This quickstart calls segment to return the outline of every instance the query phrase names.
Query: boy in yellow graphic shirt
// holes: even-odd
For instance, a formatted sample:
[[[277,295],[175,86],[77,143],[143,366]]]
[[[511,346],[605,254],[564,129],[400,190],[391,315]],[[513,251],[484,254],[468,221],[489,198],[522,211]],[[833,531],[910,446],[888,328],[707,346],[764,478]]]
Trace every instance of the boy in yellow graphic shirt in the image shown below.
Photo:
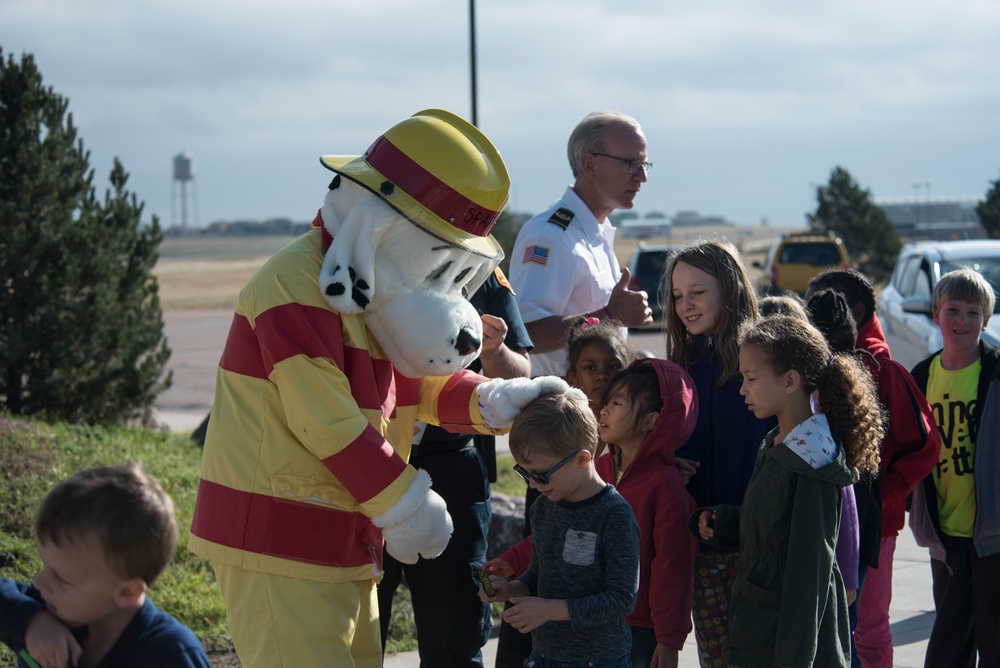
[[[917,543],[930,549],[936,617],[928,644],[925,666],[975,666],[977,651],[980,666],[1000,666],[1000,526],[1000,420],[995,416],[1000,415],[1000,350],[979,340],[996,306],[994,290],[981,274],[971,269],[959,269],[943,276],[933,291],[933,316],[942,333],[943,349],[919,363],[911,373],[931,405],[943,443],[937,465],[930,475],[914,489],[910,521]]]

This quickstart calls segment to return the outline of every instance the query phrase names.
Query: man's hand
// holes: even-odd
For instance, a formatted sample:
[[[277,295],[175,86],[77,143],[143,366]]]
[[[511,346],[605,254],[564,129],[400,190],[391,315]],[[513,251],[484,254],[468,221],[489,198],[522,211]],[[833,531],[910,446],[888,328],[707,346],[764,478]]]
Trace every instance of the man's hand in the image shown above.
[[[47,611],[43,610],[33,615],[28,621],[25,632],[25,642],[28,653],[35,661],[46,668],[74,668],[78,665],[82,652],[81,647],[67,627],[59,620]]]
[[[652,313],[649,307],[647,294],[643,291],[633,291],[627,288],[631,277],[628,268],[623,268],[621,278],[613,289],[608,301],[607,310],[612,317],[626,327],[639,327],[652,323]]]
[[[482,349],[480,355],[489,354],[496,351],[503,344],[508,332],[508,327],[505,321],[501,318],[483,313],[481,317],[483,336]]]

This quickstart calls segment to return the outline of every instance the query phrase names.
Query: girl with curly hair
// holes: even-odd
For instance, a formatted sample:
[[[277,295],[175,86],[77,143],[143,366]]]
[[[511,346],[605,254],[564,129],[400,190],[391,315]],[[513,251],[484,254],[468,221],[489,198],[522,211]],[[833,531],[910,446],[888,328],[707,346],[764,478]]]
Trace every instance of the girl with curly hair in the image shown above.
[[[884,419],[870,375],[859,361],[848,354],[833,354],[822,334],[810,324],[793,317],[777,316],[741,327],[739,357],[743,381],[740,391],[748,408],[759,418],[775,416],[779,424],[762,442],[742,504],[699,508],[692,517],[692,531],[707,544],[740,549],[741,568],[732,589],[729,634],[724,653],[729,666],[779,665],[784,666],[848,667],[851,659],[847,600],[843,579],[835,559],[843,488],[853,484],[861,474],[876,475],[879,467],[879,447],[884,431]]]

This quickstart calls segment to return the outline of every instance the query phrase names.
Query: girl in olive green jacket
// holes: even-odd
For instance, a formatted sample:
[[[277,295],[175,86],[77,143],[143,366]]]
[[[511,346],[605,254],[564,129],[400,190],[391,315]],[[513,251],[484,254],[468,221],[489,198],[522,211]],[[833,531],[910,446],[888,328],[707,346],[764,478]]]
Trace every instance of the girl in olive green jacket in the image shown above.
[[[869,375],[857,360],[847,355],[832,355],[824,337],[811,325],[797,318],[775,316],[744,327],[740,335],[741,396],[757,418],[776,417],[779,425],[762,442],[742,506],[723,505],[697,509],[690,526],[699,538],[716,547],[740,550],[741,570],[732,587],[729,636],[724,651],[728,665],[743,667],[846,667],[850,665],[850,634],[845,587],[834,556],[840,521],[842,488],[852,484],[861,471],[877,474],[879,445],[884,431],[882,413]]]

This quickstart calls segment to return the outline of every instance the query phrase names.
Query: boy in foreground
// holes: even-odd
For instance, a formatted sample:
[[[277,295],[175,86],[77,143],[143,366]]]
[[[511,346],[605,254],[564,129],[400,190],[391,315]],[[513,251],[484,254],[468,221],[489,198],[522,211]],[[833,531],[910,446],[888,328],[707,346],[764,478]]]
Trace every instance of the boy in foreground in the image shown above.
[[[933,297],[933,319],[942,332],[943,349],[918,364],[911,373],[931,406],[943,441],[936,467],[913,492],[910,522],[917,544],[929,548],[936,615],[928,643],[925,666],[974,667],[978,651],[979,666],[1000,666],[1000,524],[1000,403],[1000,350],[979,340],[996,305],[994,290],[981,274],[969,268],[946,273],[936,285]]]
[[[177,543],[177,527],[171,501],[154,478],[143,471],[137,463],[129,463],[82,470],[57,485],[43,501],[35,521],[37,548],[43,566],[30,585],[0,578],[0,640],[20,654],[19,666],[120,668],[125,667],[161,668],[210,667],[207,657],[195,634],[166,613],[158,610],[146,596],[147,590],[173,558]]]
[[[584,394],[575,392],[543,397],[527,405],[515,419],[509,437],[510,450],[517,463],[514,470],[542,495],[530,508],[533,530],[530,566],[524,574],[512,581],[492,575],[490,579],[496,595],[479,592],[484,602],[508,601],[513,605],[503,612],[503,619],[522,633],[532,632],[533,651],[525,666],[529,668],[581,664],[602,668],[628,668],[631,634],[625,620],[635,605],[639,578],[638,526],[630,505],[597,475],[593,458],[598,440],[597,422]]]

